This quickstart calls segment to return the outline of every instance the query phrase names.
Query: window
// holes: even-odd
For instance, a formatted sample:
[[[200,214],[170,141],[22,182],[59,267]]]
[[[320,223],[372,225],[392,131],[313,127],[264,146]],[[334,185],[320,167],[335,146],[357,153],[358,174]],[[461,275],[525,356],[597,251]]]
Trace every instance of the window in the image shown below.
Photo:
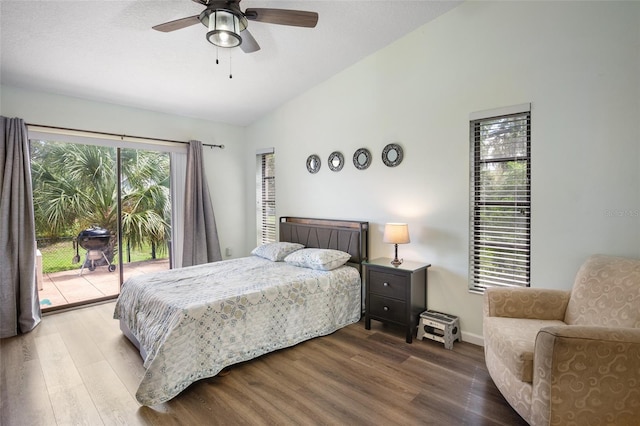
[[[531,126],[530,105],[526,104],[503,109],[472,114],[470,122],[470,260],[470,292],[483,292],[488,287],[530,286],[530,223],[531,202],[530,191],[531,179],[530,154]]]
[[[260,245],[276,241],[276,227],[275,174],[275,155],[273,149],[269,149],[258,152],[256,158],[257,169],[256,178],[257,230],[257,244]]]

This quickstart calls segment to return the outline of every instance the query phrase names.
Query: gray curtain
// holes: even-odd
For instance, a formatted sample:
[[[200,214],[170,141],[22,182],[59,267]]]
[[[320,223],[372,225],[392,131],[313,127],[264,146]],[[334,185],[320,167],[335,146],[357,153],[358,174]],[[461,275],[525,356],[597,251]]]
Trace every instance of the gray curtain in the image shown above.
[[[0,117],[0,130],[4,139],[0,144],[0,338],[12,336],[30,331],[40,322],[41,318],[35,268],[36,246],[29,149],[26,125],[22,119]]]
[[[182,266],[189,266],[222,260],[214,214],[203,166],[202,142],[198,141],[190,141],[188,150],[186,174],[185,210],[184,214],[185,222]]]

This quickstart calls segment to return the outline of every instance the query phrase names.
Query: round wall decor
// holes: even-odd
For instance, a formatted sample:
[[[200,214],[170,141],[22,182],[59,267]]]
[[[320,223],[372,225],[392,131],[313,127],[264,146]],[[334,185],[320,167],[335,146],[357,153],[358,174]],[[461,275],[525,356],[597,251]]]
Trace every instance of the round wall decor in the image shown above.
[[[308,172],[313,174],[317,173],[320,169],[321,165],[321,161],[319,156],[315,154],[311,155],[307,158],[306,165]]]
[[[398,144],[392,143],[385,146],[382,152],[382,160],[385,165],[389,167],[393,167],[397,166],[402,162],[403,158],[403,150]]]
[[[328,163],[330,170],[335,171],[339,171],[343,168],[344,164],[344,158],[342,153],[337,151],[330,153],[330,155],[328,161]]]
[[[354,165],[357,169],[362,170],[366,169],[370,166],[371,162],[371,154],[369,150],[365,148],[361,148],[356,150],[353,156],[353,161]]]

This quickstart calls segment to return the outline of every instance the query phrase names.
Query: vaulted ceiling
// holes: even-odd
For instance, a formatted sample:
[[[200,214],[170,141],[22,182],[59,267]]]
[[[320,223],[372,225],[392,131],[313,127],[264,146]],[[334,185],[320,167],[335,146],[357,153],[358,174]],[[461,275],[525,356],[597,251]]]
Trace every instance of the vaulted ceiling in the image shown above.
[[[254,7],[306,10],[319,12],[319,22],[314,29],[293,27],[249,21],[249,30],[262,49],[246,55],[240,48],[227,49],[217,48],[205,40],[207,29],[200,24],[169,33],[156,32],[151,26],[200,13],[205,6],[190,0],[50,0],[46,1],[4,0],[0,4],[0,82],[6,85],[243,126],[250,124],[278,106],[444,13],[459,5],[462,1],[407,1],[401,0],[375,1],[265,1],[243,0],[240,4],[242,11]]]

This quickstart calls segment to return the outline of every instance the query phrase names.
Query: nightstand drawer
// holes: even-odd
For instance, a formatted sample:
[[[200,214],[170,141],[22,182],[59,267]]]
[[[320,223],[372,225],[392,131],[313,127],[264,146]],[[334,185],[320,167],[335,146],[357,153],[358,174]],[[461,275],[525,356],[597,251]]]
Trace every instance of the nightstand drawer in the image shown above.
[[[369,280],[368,284],[370,287],[370,292],[384,296],[404,300],[406,299],[406,294],[407,278],[402,276],[382,272],[374,270],[369,271]]]
[[[378,296],[379,295],[370,295],[370,314],[381,319],[400,323],[404,323],[404,319],[406,315],[406,303],[402,301]]]

